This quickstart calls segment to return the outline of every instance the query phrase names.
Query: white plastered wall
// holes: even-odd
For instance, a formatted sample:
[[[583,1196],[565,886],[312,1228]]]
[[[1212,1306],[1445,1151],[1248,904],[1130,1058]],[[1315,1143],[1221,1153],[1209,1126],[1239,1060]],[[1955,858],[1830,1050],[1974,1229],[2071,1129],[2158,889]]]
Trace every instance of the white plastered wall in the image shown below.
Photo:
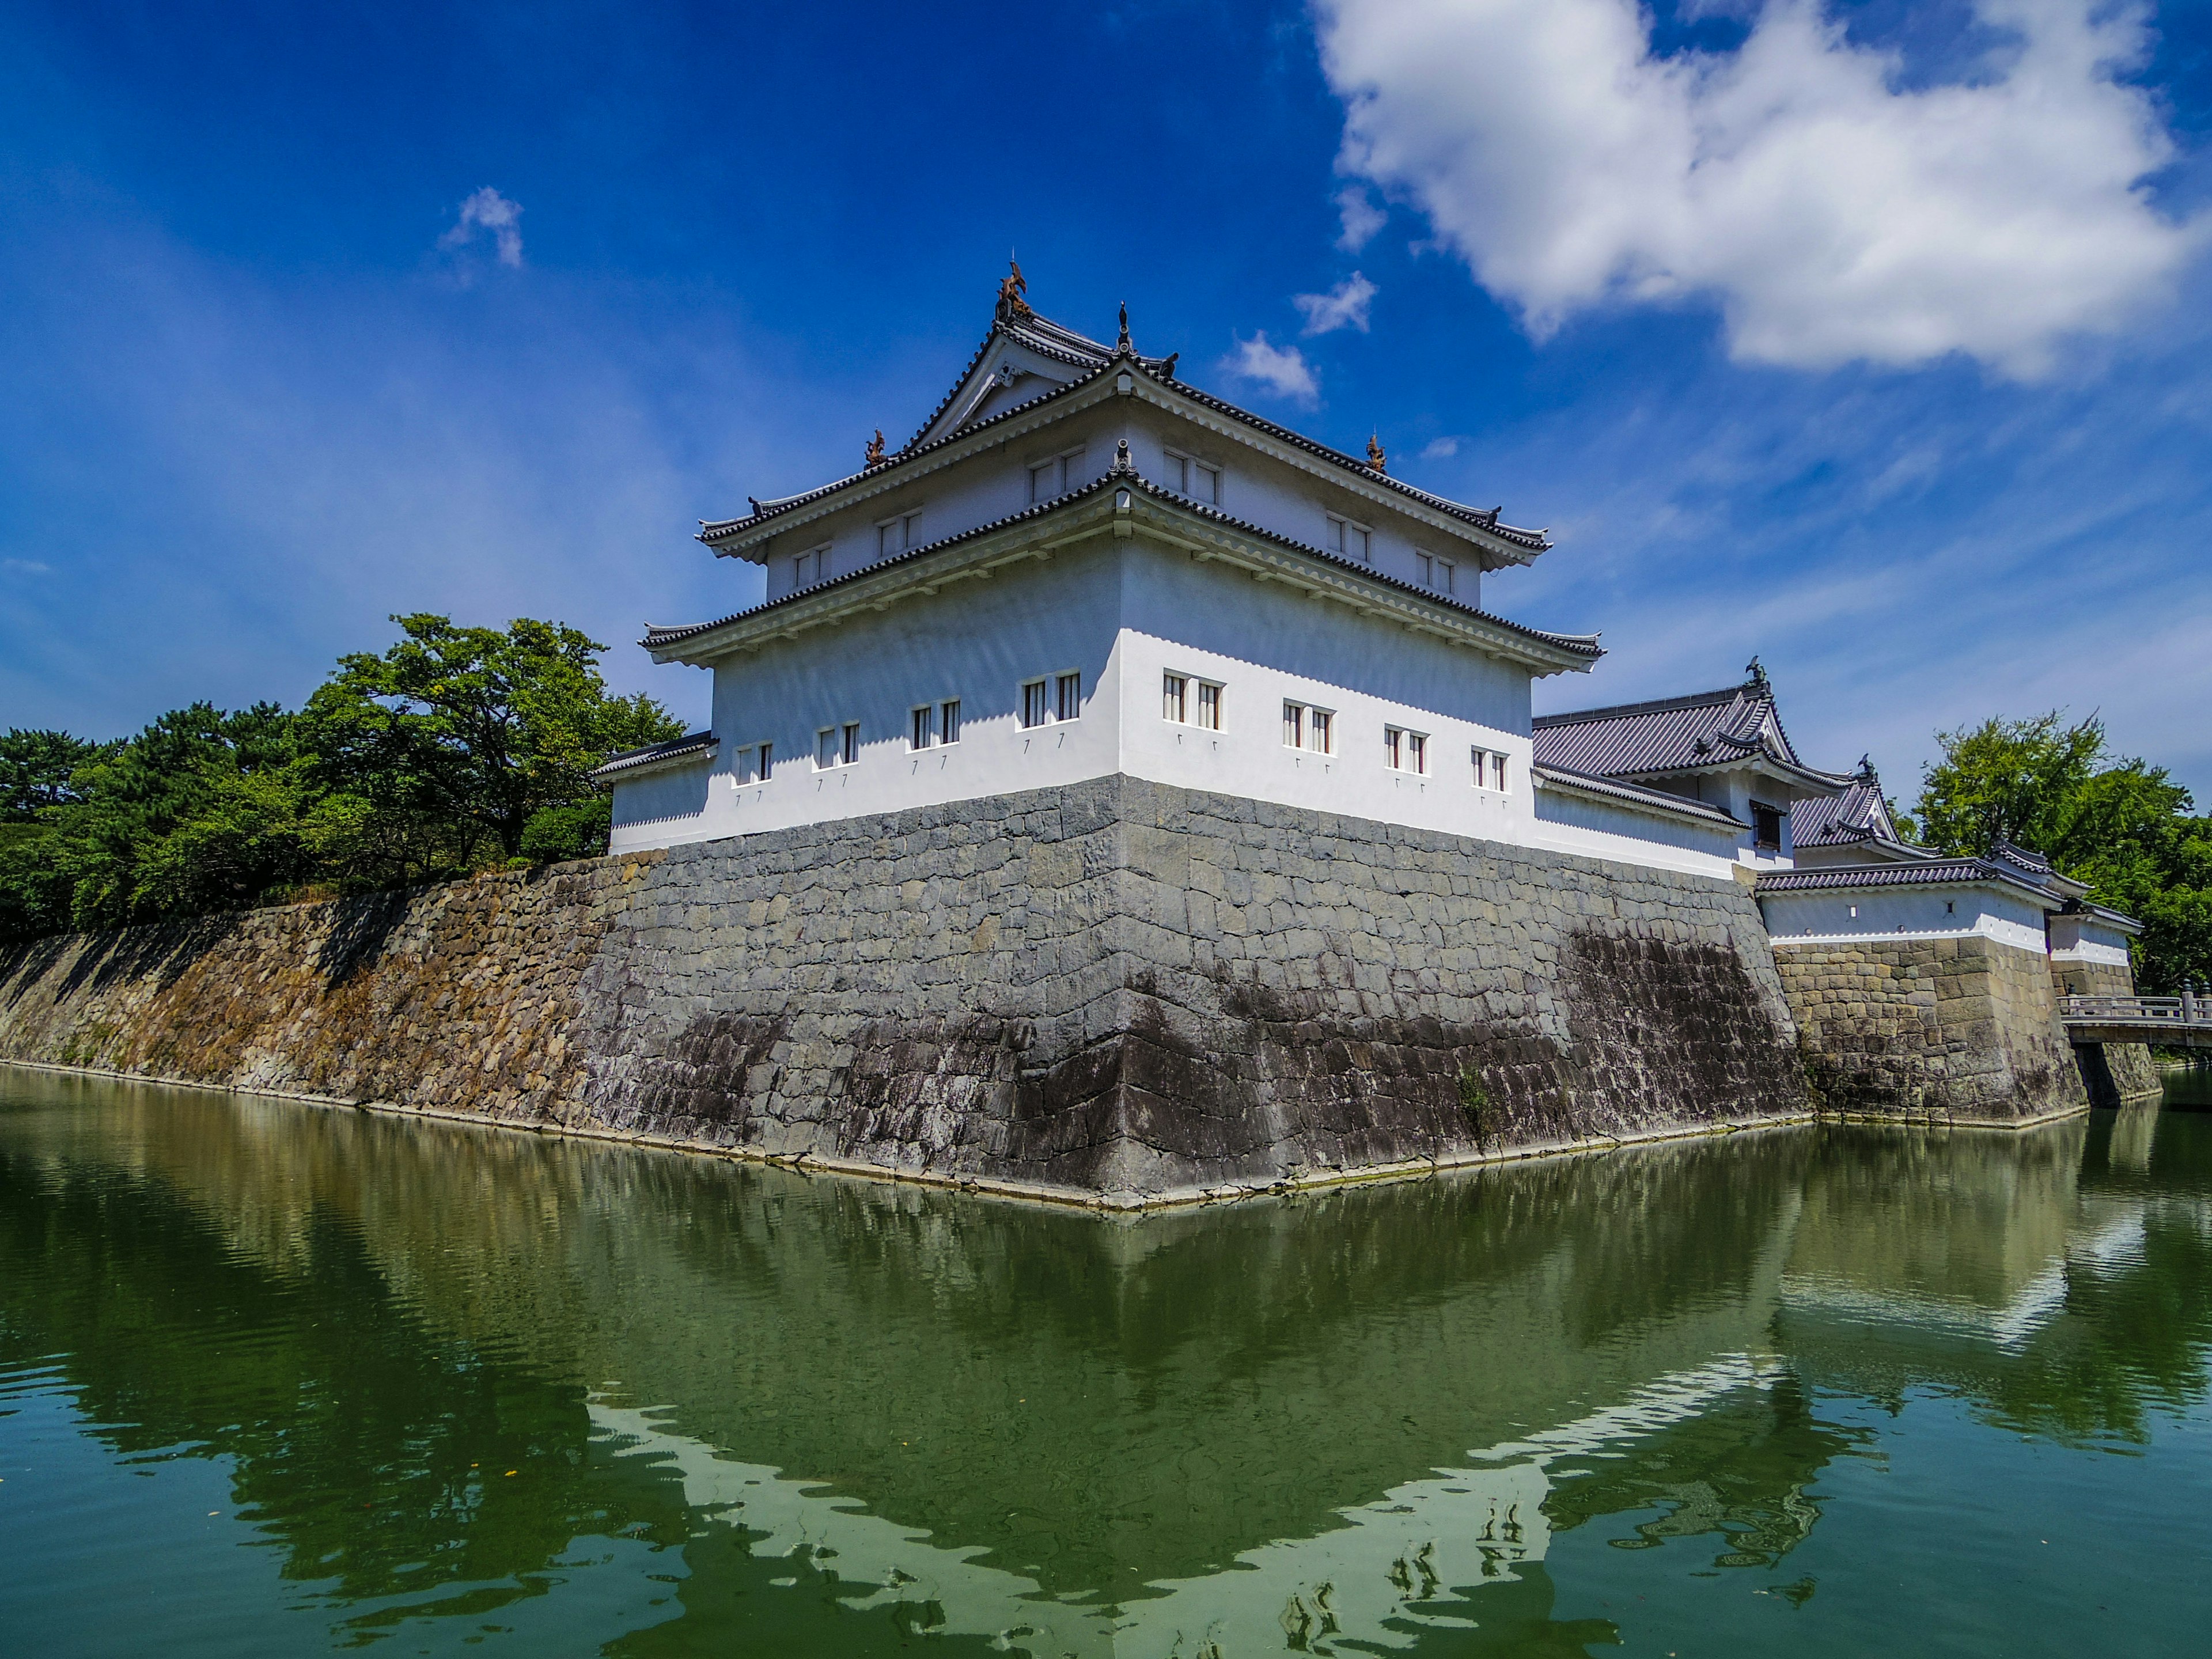
[[[614,851],[670,845],[1068,784],[1119,773],[1177,786],[1497,842],[1729,878],[1733,846],[1664,817],[1630,811],[1540,817],[1530,785],[1529,670],[1141,538],[1095,542],[800,635],[716,664],[712,722],[720,746],[710,764],[616,785]],[[1073,672],[1082,676],[1084,712],[1076,721],[1022,728],[1021,684]],[[915,752],[908,741],[911,708],[951,698],[962,703],[961,741]],[[1333,753],[1285,744],[1285,702],[1333,714]],[[858,762],[823,769],[815,763],[817,732],[850,721],[862,728]],[[1426,773],[1389,768],[1383,734],[1389,726],[1427,738]],[[1188,678],[1189,721],[1164,718],[1163,676]],[[746,750],[771,743],[776,763],[767,781],[739,782]],[[1221,728],[1196,725],[1199,681],[1223,687]],[[1507,787],[1475,779],[1474,750],[1507,757]]]
[[[2048,927],[2051,954],[2054,962],[2129,968],[2132,966],[2127,935],[2119,929],[2093,916],[2059,915],[2050,917]]]
[[[2042,955],[2046,951],[2045,910],[2035,899],[1993,886],[1944,885],[1761,893],[1759,902],[1770,936],[1778,948],[1978,935]]]

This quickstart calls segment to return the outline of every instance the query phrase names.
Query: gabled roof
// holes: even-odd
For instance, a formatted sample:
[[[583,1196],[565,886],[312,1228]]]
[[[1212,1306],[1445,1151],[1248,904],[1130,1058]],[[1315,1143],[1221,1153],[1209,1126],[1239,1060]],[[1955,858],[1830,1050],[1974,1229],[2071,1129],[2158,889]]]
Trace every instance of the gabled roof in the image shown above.
[[[1821,848],[1881,847],[1917,856],[1934,857],[1937,854],[1904,843],[1884,794],[1878,773],[1869,759],[1864,757],[1840,796],[1802,798],[1792,804],[1790,810],[1791,843],[1796,848]]]
[[[1532,722],[1534,758],[1539,763],[1598,775],[1645,778],[1738,766],[1762,758],[1816,784],[1844,785],[1848,780],[1808,768],[1798,758],[1779,720],[1771,686],[1763,672],[1737,686],[1682,696],[1538,717]]]
[[[710,622],[672,627],[648,625],[641,644],[658,655],[735,623],[789,608],[812,609],[817,600],[837,591],[875,583],[887,573],[944,556],[1016,526],[1073,510],[1105,492],[1127,489],[1248,538],[1316,561],[1373,585],[1539,647],[1552,654],[1547,672],[1571,666],[1579,669],[1604,654],[1597,636],[1555,634],[1502,618],[1458,599],[1391,576],[1348,556],[1310,545],[1193,500],[1143,477],[1125,455],[1103,477],[1050,501],[972,528]]]
[[[697,757],[712,754],[718,746],[718,737],[711,731],[701,731],[677,738],[614,756],[586,775],[592,779],[602,781],[629,776],[665,765],[690,761]]]
[[[1519,553],[1504,556],[1521,562],[1551,547],[1546,532],[1504,524],[1499,508],[1479,510],[1407,484],[1364,459],[1345,454],[1176,379],[1177,354],[1152,358],[1136,352],[1127,332],[1126,311],[1121,339],[1110,348],[1036,314],[1012,287],[1018,283],[1018,270],[1002,291],[992,326],[953,385],[907,445],[861,471],[805,492],[775,499],[748,498],[752,511],[746,517],[702,522],[698,539],[711,544],[757,530],[768,521],[830,498],[852,487],[884,479],[890,473],[977,431],[1119,372],[1140,374],[1164,403],[1187,402],[1356,475],[1360,479],[1498,538]],[[1068,369],[1068,380],[988,415],[980,413],[998,369],[987,361],[1006,344],[1017,346]]]

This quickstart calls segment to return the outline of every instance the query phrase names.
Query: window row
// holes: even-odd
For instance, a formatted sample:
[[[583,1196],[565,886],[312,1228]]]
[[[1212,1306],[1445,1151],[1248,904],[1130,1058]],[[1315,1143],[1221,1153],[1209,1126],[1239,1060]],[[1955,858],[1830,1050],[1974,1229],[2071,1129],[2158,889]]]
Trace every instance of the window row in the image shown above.
[[[1285,747],[1326,755],[1334,754],[1334,711],[1286,700],[1283,706],[1283,740]]]
[[[1163,718],[1172,723],[1190,724],[1211,730],[1221,730],[1223,688],[1219,684],[1170,672],[1163,676]]]
[[[1079,719],[1081,710],[1081,675],[1072,672],[1025,682],[1022,687],[1022,726],[1026,729]]]

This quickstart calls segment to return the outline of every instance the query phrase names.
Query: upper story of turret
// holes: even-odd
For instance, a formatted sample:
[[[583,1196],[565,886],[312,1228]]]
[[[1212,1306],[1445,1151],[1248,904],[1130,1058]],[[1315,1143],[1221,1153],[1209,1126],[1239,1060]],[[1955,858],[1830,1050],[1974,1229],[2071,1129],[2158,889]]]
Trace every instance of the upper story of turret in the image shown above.
[[[1530,562],[1550,545],[1545,535],[1408,485],[1391,476],[1381,443],[1371,441],[1365,458],[1346,455],[1190,386],[1178,375],[1176,356],[1146,356],[1132,343],[1125,309],[1117,341],[1106,346],[1047,319],[1030,308],[1018,266],[1002,283],[991,327],[952,387],[904,446],[889,449],[877,433],[858,472],[796,495],[751,501],[746,515],[703,524],[699,538],[717,553],[762,565],[770,601],[1046,507],[1103,479],[1117,464],[1171,495],[1237,522],[1472,610],[1480,608],[1482,573]]]

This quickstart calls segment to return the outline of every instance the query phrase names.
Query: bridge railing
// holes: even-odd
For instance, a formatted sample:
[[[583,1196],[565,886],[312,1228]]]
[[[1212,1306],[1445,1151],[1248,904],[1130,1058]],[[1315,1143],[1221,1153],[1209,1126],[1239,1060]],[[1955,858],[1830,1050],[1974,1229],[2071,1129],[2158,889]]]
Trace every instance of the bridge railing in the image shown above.
[[[2189,994],[2177,997],[2069,995],[2063,1000],[2061,1016],[2063,1020],[2091,1023],[2173,1024],[2179,1026],[2212,1023],[2212,999]]]

